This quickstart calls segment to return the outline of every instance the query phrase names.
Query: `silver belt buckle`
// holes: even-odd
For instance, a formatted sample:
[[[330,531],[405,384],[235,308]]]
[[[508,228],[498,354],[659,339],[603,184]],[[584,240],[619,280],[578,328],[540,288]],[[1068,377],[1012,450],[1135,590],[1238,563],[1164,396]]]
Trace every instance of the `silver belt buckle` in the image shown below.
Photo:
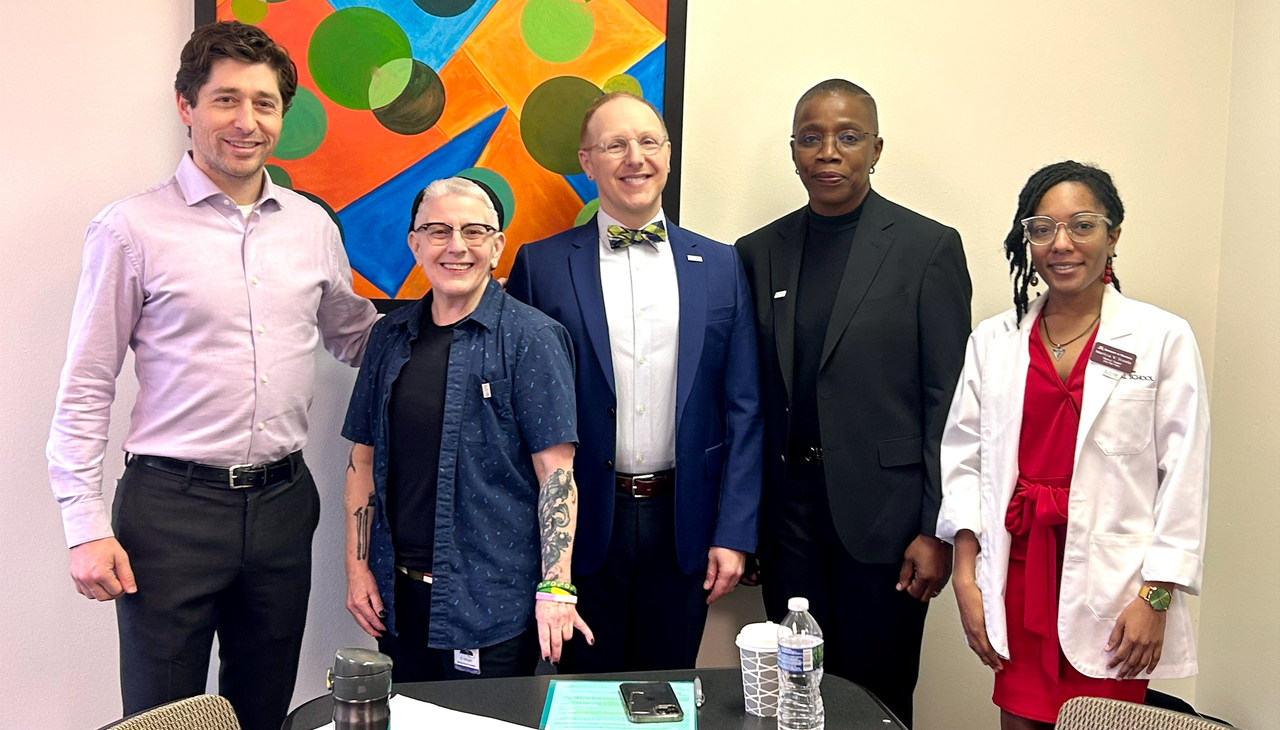
[[[241,489],[249,487],[253,485],[236,485],[234,482],[237,470],[253,468],[254,464],[241,464],[228,467],[228,487],[231,489]]]
[[[652,480],[656,477],[656,473],[649,473],[647,474],[630,476],[631,482],[631,496],[634,498],[648,498],[652,495],[645,495],[637,494],[636,483],[641,480]]]

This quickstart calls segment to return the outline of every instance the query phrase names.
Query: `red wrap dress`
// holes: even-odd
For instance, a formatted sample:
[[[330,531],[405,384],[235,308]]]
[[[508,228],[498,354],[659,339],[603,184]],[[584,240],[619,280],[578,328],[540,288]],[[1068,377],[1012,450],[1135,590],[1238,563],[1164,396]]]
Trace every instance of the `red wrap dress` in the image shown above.
[[[1058,638],[1058,602],[1076,438],[1079,427],[1085,368],[1096,334],[1094,330],[1065,383],[1058,375],[1047,350],[1037,335],[1040,324],[1038,320],[1030,338],[1030,365],[1027,376],[1019,450],[1019,477],[1006,514],[1006,527],[1012,536],[1005,601],[1010,658],[995,676],[993,702],[1007,712],[1037,721],[1054,723],[1062,703],[1075,696],[1098,696],[1142,703],[1148,681],[1087,678],[1076,670],[1063,655]]]

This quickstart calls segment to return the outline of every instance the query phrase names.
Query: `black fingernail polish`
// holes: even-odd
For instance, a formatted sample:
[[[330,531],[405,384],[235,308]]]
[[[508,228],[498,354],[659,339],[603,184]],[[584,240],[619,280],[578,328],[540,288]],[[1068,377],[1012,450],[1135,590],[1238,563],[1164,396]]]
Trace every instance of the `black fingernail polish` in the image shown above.
[[[378,612],[378,617],[381,619],[385,619],[388,613],[384,610],[382,610]]]

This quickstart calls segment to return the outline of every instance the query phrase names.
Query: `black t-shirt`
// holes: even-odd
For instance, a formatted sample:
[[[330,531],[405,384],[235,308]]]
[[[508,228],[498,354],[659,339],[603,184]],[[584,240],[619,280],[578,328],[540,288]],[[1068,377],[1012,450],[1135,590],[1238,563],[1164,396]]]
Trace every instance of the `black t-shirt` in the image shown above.
[[[802,448],[821,446],[817,407],[817,378],[828,325],[863,207],[862,203],[851,212],[840,216],[822,216],[806,208],[807,225],[798,284],[794,335],[793,401],[790,432],[791,445]]]
[[[387,509],[397,564],[428,573],[432,571],[439,458],[449,356],[454,326],[436,326],[432,320],[429,296],[422,312],[417,338],[411,342],[411,354],[394,381],[388,406],[389,466],[387,482]]]

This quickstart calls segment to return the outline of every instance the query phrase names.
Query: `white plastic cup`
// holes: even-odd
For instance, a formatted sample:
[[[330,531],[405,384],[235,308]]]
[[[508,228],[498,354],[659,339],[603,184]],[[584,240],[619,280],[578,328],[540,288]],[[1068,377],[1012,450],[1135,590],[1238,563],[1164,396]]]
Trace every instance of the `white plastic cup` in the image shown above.
[[[777,639],[778,625],[772,622],[745,625],[737,636],[735,644],[739,647],[743,685],[745,708],[749,714],[762,717],[776,717],[780,688],[779,678],[777,672]]]

